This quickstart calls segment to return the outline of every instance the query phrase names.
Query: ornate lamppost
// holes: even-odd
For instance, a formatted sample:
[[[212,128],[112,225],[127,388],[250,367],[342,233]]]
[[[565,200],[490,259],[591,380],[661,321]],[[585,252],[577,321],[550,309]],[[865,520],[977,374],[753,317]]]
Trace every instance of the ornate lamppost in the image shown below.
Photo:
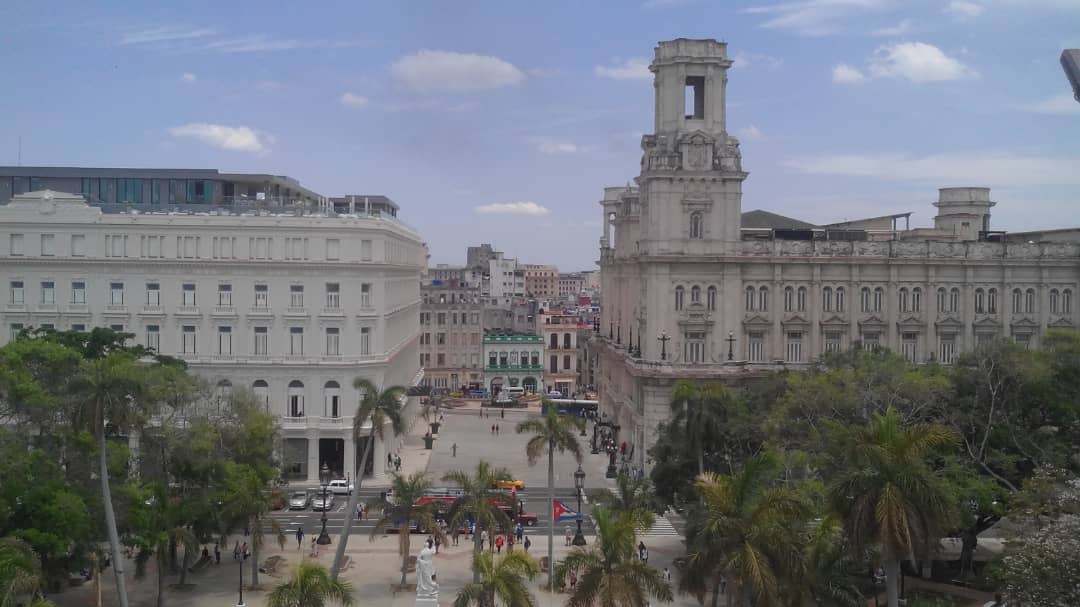
[[[239,570],[240,574],[239,579],[239,598],[236,607],[246,607],[243,596],[243,578],[244,560],[242,557],[239,561]]]
[[[584,483],[586,475],[580,464],[574,475],[575,486],[577,490],[577,512],[578,512],[576,533],[572,541],[573,546],[585,546],[587,542],[584,537],[582,531],[582,497],[584,489]]]
[[[729,331],[728,338],[724,341],[727,341],[729,347],[728,356],[728,360],[731,361],[734,359],[733,350],[733,345],[735,341],[734,335],[733,331]]]
[[[604,476],[607,478],[617,478],[616,463],[616,455],[618,448],[613,438],[608,440],[606,449],[609,456],[609,465]]]
[[[330,471],[325,461],[320,470],[320,478],[322,497],[321,531],[319,536],[315,542],[319,545],[330,545],[332,541],[326,529],[327,523],[327,493],[330,480]]]
[[[666,331],[662,331],[661,335],[657,339],[661,342],[662,346],[661,356],[661,360],[666,360],[666,343],[671,339],[666,333]]]

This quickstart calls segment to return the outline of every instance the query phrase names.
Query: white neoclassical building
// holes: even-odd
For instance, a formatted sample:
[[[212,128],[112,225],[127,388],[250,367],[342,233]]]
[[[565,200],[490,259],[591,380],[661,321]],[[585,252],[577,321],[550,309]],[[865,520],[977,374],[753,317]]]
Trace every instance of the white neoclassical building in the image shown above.
[[[355,475],[360,466],[351,436],[352,418],[360,396],[352,386],[355,377],[365,377],[380,386],[416,384],[421,376],[418,353],[419,283],[427,252],[417,233],[389,215],[337,214],[332,209],[234,212],[230,210],[105,213],[76,194],[38,191],[15,195],[0,211],[0,283],[6,288],[0,308],[0,343],[5,343],[25,327],[85,330],[98,325],[132,333],[140,343],[181,359],[221,391],[234,386],[250,386],[282,423],[285,440],[283,455],[286,477],[315,482],[323,462],[339,474]],[[382,475],[387,447],[377,440],[365,474]]]
[[[821,226],[762,211],[741,212],[744,172],[738,141],[725,130],[725,97],[729,66],[726,44],[711,40],[679,39],[658,44],[650,69],[655,75],[654,133],[642,137],[643,157],[635,186],[604,189],[604,231],[599,245],[603,300],[599,333],[589,344],[603,413],[620,426],[620,437],[634,445],[634,464],[648,469],[646,449],[654,443],[657,425],[669,417],[672,383],[680,378],[737,380],[782,367],[803,368],[822,353],[860,344],[894,349],[918,364],[932,360],[947,363],[985,339],[1003,336],[1034,346],[1048,328],[1075,328],[1080,321],[1075,300],[1080,280],[1080,231],[1063,229],[1018,234],[993,231],[990,220],[993,203],[988,188],[945,188],[939,191],[933,228],[913,229],[906,225],[910,212]]]

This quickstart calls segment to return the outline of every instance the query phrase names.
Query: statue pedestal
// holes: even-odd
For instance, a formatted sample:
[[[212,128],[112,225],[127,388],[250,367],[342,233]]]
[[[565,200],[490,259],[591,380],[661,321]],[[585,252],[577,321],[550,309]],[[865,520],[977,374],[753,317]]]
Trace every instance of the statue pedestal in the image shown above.
[[[420,597],[418,596],[415,603],[416,607],[438,607],[439,603],[437,597]]]

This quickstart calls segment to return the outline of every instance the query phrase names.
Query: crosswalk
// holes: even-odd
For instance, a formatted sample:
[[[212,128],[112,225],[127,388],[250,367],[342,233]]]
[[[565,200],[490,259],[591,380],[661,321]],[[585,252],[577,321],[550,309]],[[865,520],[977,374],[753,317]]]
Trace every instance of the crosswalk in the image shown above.
[[[651,537],[683,537],[669,520],[666,515],[662,516],[657,516],[654,523],[650,529],[639,533],[640,536]]]

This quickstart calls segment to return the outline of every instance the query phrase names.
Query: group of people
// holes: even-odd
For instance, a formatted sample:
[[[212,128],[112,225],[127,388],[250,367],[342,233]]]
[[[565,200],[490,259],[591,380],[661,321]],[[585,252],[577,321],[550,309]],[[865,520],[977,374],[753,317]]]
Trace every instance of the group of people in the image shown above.
[[[402,461],[399,454],[389,453],[388,451],[387,456],[387,468],[393,467],[395,471],[400,472]]]
[[[251,554],[251,550],[249,544],[245,541],[241,544],[238,540],[234,547],[233,553],[234,561],[247,560]],[[219,554],[219,549],[215,545],[215,555]],[[221,562],[219,558],[217,562]]]

